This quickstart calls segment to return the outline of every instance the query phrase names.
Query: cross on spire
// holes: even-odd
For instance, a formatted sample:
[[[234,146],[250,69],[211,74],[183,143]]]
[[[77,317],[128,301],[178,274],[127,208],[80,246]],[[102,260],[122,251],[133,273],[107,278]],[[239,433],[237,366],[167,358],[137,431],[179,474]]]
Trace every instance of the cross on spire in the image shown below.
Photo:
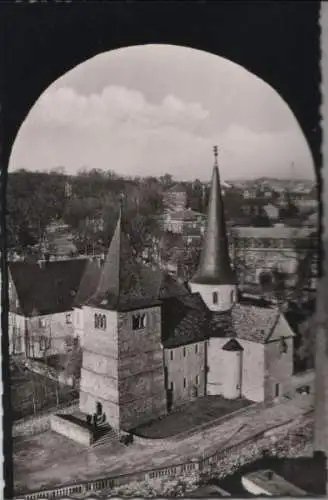
[[[215,166],[219,165],[218,164],[218,147],[216,144],[213,148],[215,160]]]

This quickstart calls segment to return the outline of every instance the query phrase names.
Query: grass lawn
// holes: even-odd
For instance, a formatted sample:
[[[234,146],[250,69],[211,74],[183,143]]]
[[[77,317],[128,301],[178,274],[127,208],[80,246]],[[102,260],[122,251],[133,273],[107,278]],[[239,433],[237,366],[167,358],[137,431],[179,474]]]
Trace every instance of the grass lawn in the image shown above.
[[[12,418],[15,420],[34,414],[34,407],[33,400],[34,398],[36,412],[50,408],[55,407],[57,402],[56,391],[56,382],[44,376],[26,370],[17,376],[13,377],[11,381],[11,392]],[[77,392],[73,391],[71,387],[62,384],[58,384],[58,395],[59,403],[68,402],[77,397]]]
[[[149,438],[166,438],[175,436],[183,432],[187,432],[197,426],[208,423],[214,420],[218,419],[249,405],[251,402],[243,398],[236,400],[227,400],[220,396],[211,396],[201,398],[186,404],[164,417],[147,424],[145,424],[135,429],[135,434]]]

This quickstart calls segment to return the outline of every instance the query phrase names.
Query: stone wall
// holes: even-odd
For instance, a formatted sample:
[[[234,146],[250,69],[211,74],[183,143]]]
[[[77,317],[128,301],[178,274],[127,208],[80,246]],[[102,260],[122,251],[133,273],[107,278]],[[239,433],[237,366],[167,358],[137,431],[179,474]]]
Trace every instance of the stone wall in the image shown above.
[[[69,414],[73,413],[77,410],[79,405],[78,400],[68,406],[67,404],[62,406],[61,408],[55,408],[50,411],[41,414],[17,421],[13,424],[12,433],[14,438],[22,436],[27,436],[39,434],[45,432],[50,429],[50,418],[54,410],[58,414],[64,413]]]
[[[145,309],[123,313],[119,313],[118,318],[119,388],[120,420],[120,426],[124,429],[132,428],[151,420],[166,413],[166,399],[164,379],[163,352],[161,341],[161,310],[158,306]],[[133,318],[135,314],[145,315],[146,319],[144,327],[133,330]]]
[[[317,328],[316,343],[316,357],[315,362],[316,366],[315,385],[315,439],[314,446],[316,451],[323,452],[328,459],[328,343],[327,324],[321,326],[320,324]]]
[[[192,399],[197,396],[200,397],[205,395],[206,388],[205,385],[206,381],[205,362],[206,352],[205,354],[206,342],[199,342],[164,350],[164,361],[167,372],[167,386],[169,390],[172,386],[172,408],[176,407]]]
[[[87,307],[83,307],[84,341],[80,387],[80,410],[85,413],[90,414],[94,413],[98,402],[101,403],[108,422],[112,427],[119,428],[119,408],[118,404],[119,400],[118,383],[118,345],[117,322],[118,317],[117,312]],[[106,329],[95,328],[95,314],[101,314],[106,316]]]
[[[242,361],[242,388],[241,386],[242,395],[249,400],[256,402],[260,402],[264,400],[264,348],[263,344],[247,341],[239,338],[238,341],[243,348]]]
[[[292,383],[293,365],[293,338],[285,339],[287,349],[287,353],[281,353],[281,346],[280,339],[273,340],[266,343],[264,347],[265,359],[265,384],[264,391],[266,400],[274,399],[274,398],[291,394],[293,385]],[[278,395],[276,392],[276,385],[279,384],[279,393]]]
[[[223,393],[223,386],[225,374],[224,371],[224,363],[223,363],[225,351],[222,350],[223,345],[229,340],[226,338],[210,338],[207,344],[208,348],[207,359],[208,370],[207,379],[207,395],[219,395]]]
[[[51,415],[50,420],[50,426],[51,430],[60,434],[81,444],[88,446],[92,444],[93,440],[92,435],[88,429],[77,424],[71,421],[65,419],[59,415]]]

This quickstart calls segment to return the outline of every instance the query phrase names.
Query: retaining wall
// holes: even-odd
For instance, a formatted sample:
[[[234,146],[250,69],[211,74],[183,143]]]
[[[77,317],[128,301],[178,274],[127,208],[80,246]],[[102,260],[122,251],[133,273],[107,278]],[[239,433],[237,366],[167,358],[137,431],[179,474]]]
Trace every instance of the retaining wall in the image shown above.
[[[216,477],[220,479],[234,472],[241,466],[260,458],[265,450],[272,446],[272,441],[271,436],[268,436],[268,430],[264,430],[240,443],[226,447],[207,457],[197,458],[189,462],[170,466],[113,477],[104,478],[87,481],[73,485],[68,485],[53,489],[40,492],[30,493],[16,497],[16,500],[31,500],[63,498],[78,494],[87,494],[109,489],[110,490],[123,485],[134,482],[148,482],[160,478],[177,478],[191,474],[214,473]],[[276,427],[272,427],[271,432],[275,429],[275,433],[281,442],[285,442],[285,438],[288,433],[292,420]]]
[[[89,446],[93,443],[92,435],[88,429],[78,424],[66,419],[57,414],[58,415],[50,415],[50,429],[60,434],[81,444]]]
[[[39,434],[46,431],[50,429],[50,419],[51,415],[55,412],[58,414],[65,413],[69,414],[73,413],[77,410],[79,405],[77,400],[70,404],[66,403],[62,405],[58,408],[54,408],[48,411],[37,416],[31,416],[20,420],[15,422],[12,429],[12,437],[29,436]]]

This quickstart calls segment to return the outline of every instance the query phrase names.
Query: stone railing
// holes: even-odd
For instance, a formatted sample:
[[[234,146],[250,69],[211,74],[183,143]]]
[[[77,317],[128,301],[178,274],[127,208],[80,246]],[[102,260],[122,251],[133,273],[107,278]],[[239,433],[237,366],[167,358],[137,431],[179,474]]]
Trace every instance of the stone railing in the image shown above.
[[[272,446],[272,434],[275,433],[280,441],[285,442],[285,438],[293,421],[297,428],[297,422],[291,420],[282,424],[261,431],[238,443],[227,446],[206,457],[204,456],[195,458],[187,462],[128,474],[86,481],[75,484],[66,485],[56,488],[42,491],[32,492],[16,496],[14,500],[33,500],[67,498],[71,496],[80,495],[89,495],[93,492],[98,492],[106,490],[111,490],[128,484],[134,482],[150,482],[159,478],[163,479],[168,478],[176,478],[185,477],[192,474],[200,474],[215,472],[216,476],[220,478],[232,473],[241,466],[260,458],[265,450]]]

